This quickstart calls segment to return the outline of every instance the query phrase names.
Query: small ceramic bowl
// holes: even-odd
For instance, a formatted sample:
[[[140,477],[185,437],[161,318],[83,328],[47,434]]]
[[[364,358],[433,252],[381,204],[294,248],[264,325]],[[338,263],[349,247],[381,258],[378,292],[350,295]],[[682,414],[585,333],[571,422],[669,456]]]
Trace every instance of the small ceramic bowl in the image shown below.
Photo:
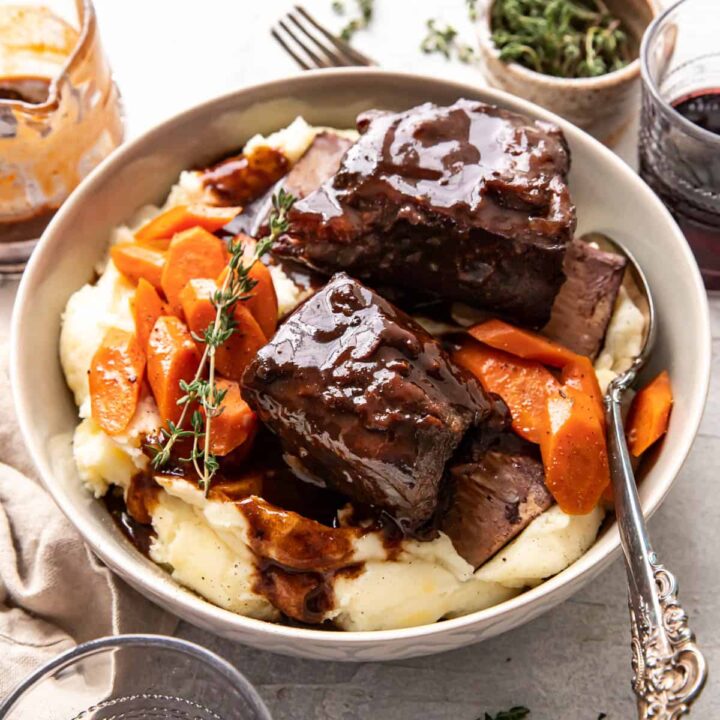
[[[487,81],[490,85],[512,93],[544,107],[586,130],[608,145],[612,145],[622,133],[637,108],[640,68],[638,53],[642,35],[654,16],[656,11],[652,0],[607,0],[607,7],[631,32],[636,59],[622,69],[593,78],[562,78],[539,73],[516,63],[506,63],[500,59],[500,53],[492,41],[491,12],[494,0],[489,0],[484,6],[478,22],[479,47]]]

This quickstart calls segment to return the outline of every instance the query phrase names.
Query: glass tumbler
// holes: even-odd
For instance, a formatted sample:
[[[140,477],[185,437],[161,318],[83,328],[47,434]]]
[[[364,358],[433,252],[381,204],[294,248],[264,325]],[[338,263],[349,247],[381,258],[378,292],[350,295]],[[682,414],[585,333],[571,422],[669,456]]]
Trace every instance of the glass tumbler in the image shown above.
[[[215,654],[195,644],[171,637],[147,635],[125,635],[94,640],[67,651],[45,665],[23,681],[0,705],[0,720],[204,720],[272,720],[268,710],[250,683],[231,665]]]
[[[101,46],[94,9],[90,0],[0,0],[0,270],[8,272],[21,270],[36,241],[55,212],[82,178],[113,150],[122,141],[123,129],[120,99]]]
[[[720,289],[720,133],[720,5],[717,0],[681,0],[655,19],[645,34],[641,49],[641,66],[643,85],[639,153],[640,174],[663,201],[680,225],[698,261],[706,287],[715,290]]]

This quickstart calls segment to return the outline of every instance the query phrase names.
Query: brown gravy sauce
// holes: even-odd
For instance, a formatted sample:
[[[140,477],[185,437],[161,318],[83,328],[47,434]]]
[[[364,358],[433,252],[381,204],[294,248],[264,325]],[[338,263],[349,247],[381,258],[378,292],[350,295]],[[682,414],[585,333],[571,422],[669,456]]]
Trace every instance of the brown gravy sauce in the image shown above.
[[[21,102],[30,105],[38,105],[48,101],[52,79],[43,76],[5,76],[0,78],[0,101]],[[15,218],[7,222],[0,221],[0,243],[19,242],[39,238],[55,214],[56,209],[45,208],[37,208],[35,213],[23,218]]]
[[[52,209],[42,208],[35,214],[25,219],[6,222],[0,221],[0,243],[19,242],[39,238],[56,213],[57,209]]]
[[[122,489],[114,487],[102,498],[105,506],[112,519],[118,528],[137,550],[145,556],[149,557],[150,547],[155,536],[153,528],[149,525],[140,523],[129,514],[123,495]]]
[[[261,145],[249,155],[239,154],[225,159],[201,171],[201,177],[204,187],[210,189],[224,203],[231,205],[247,205],[263,195],[271,186],[287,173],[290,161],[281,152]]]
[[[17,101],[29,104],[43,104],[48,100],[50,91],[51,79],[46,77],[38,76],[12,76],[10,77],[0,77],[0,100]]]
[[[264,559],[260,563],[258,577],[254,590],[265,597],[289,618],[298,622],[311,625],[322,624],[325,616],[335,605],[334,582],[337,577],[356,577],[362,572],[363,564],[357,563],[335,570],[322,573],[318,572],[299,572]]]
[[[369,531],[380,529],[380,524],[370,523],[368,513],[353,513],[352,519],[363,523],[363,527],[338,527],[337,513],[346,503],[345,498],[331,491],[299,480],[282,460],[280,447],[276,437],[263,429],[257,439],[252,461],[242,463],[242,469],[233,467],[231,459],[222,469],[210,490],[210,499],[235,504],[248,522],[250,546],[258,559],[254,590],[265,597],[293,622],[317,625],[334,605],[333,583],[337,576],[354,577],[362,571],[363,565],[352,561],[354,539]],[[121,489],[115,487],[103,497],[106,508],[119,529],[142,554],[147,556],[155,534],[150,523],[151,514],[161,488],[150,474],[138,473],[132,480],[125,497]],[[170,462],[168,474],[192,481],[188,466]],[[388,550],[399,546],[401,535],[387,532]]]

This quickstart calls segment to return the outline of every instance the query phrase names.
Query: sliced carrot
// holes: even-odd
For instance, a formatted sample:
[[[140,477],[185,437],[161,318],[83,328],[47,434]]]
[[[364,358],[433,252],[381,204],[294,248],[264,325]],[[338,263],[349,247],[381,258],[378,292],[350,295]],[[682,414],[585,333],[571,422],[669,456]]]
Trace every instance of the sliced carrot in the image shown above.
[[[223,242],[203,228],[195,227],[176,234],[171,242],[167,254],[167,261],[163,270],[161,280],[162,288],[174,313],[180,316],[182,309],[180,299],[180,293],[189,281],[196,278],[216,278],[228,263],[228,252]]]
[[[179,297],[183,316],[188,327],[193,335],[202,337],[206,329],[216,320],[216,309],[211,300],[218,288],[214,280],[206,278],[194,278],[189,281],[182,290]],[[204,351],[204,344],[200,343],[199,349]]]
[[[243,300],[244,304],[255,318],[268,339],[274,335],[278,321],[278,302],[271,273],[267,266],[259,260],[254,259],[252,255],[255,247],[255,241],[247,235],[239,234],[233,241],[243,243],[246,249],[244,259],[245,265],[251,264],[248,274],[255,284],[247,299]],[[225,268],[217,279],[218,285],[222,285],[229,269]]]
[[[262,329],[267,338],[272,337],[277,329],[278,319],[278,301],[270,271],[262,262],[256,261],[250,269],[248,275],[256,283],[251,293],[251,297],[244,303]]]
[[[132,306],[137,338],[143,352],[147,352],[147,345],[150,334],[158,318],[162,315],[169,314],[165,304],[153,286],[145,278],[140,278],[132,302]]]
[[[603,417],[602,395],[592,363],[588,357],[576,353],[560,344],[532,332],[519,328],[497,319],[493,319],[474,326],[467,331],[470,335],[481,342],[521,358],[537,361],[548,366],[562,369],[561,382],[581,390],[593,398],[601,417]]]
[[[587,514],[597,505],[610,481],[606,441],[604,427],[598,417],[593,400],[588,395],[571,387],[565,387],[559,392],[548,396],[548,415],[550,422],[550,432],[545,436],[540,445],[545,471],[545,483],[562,510],[569,514]]]
[[[479,379],[485,390],[500,395],[509,408],[512,419],[512,427],[517,434],[531,442],[540,443],[548,431],[547,398],[550,393],[557,393],[561,386],[554,376],[539,362],[520,358],[471,340],[466,340],[453,354],[453,360],[470,371]]]
[[[216,349],[215,362],[218,373],[224,377],[233,380],[240,380],[245,369],[260,348],[266,344],[267,339],[256,320],[242,302],[237,302],[233,314],[235,329],[228,341]],[[215,321],[216,310],[211,301],[217,287],[214,281],[198,278],[188,282],[181,294],[181,303],[183,312],[192,333],[197,336],[202,336],[207,328]]]
[[[588,395],[593,401],[596,411],[604,427],[604,412],[603,397],[593,365],[590,359],[584,356],[577,355],[575,359],[564,366],[561,372],[561,381],[564,385],[572,387]]]
[[[211,233],[215,232],[227,224],[242,211],[241,207],[216,207],[198,204],[175,206],[152,219],[140,228],[135,235],[137,242],[147,244],[163,249],[167,249],[173,236],[177,233],[195,227],[200,227]]]
[[[516,356],[537,361],[547,366],[561,368],[576,358],[577,354],[561,345],[532,332],[518,328],[498,319],[492,319],[469,328],[468,333],[477,340],[490,346]]]
[[[476,375],[485,389],[499,395],[510,409],[513,430],[525,439],[540,445],[548,488],[562,509],[573,514],[589,512],[596,504],[609,483],[607,451],[603,419],[598,410],[596,399],[581,388],[573,387],[576,378],[570,378],[569,384],[563,385],[540,362],[517,357],[467,338],[453,356],[455,361]]]
[[[118,329],[111,329],[106,333],[100,346],[92,358],[89,374],[89,383],[92,419],[106,432],[113,435],[125,431],[137,408],[145,366],[145,356],[134,334]]]
[[[199,366],[200,356],[188,329],[182,321],[173,316],[161,316],[156,322],[148,340],[147,361],[147,376],[161,416],[165,420],[177,422],[182,412],[182,408],[177,402],[184,394],[180,387],[180,380],[191,382]]]
[[[258,420],[256,415],[243,399],[237,382],[216,377],[215,385],[218,391],[225,391],[225,396],[220,406],[221,410],[220,414],[210,420],[210,450],[213,454],[224,456],[240,446],[253,436],[258,426]]]
[[[673,402],[673,397],[670,379],[667,371],[663,371],[653,380],[636,394],[631,405],[627,421],[627,437],[629,449],[632,455],[638,457],[667,432],[670,414]]]
[[[166,261],[165,253],[156,249],[129,242],[127,243],[119,243],[111,247],[110,252],[111,257],[118,270],[136,285],[142,277],[157,289],[161,289],[161,278]]]

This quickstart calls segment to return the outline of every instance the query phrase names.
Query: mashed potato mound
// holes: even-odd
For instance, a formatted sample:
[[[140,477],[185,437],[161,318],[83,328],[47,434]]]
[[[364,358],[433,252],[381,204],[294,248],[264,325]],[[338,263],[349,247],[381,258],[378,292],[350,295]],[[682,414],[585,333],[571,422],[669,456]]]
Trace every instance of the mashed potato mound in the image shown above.
[[[401,552],[390,559],[378,533],[369,533],[356,541],[353,557],[364,565],[361,572],[353,577],[339,575],[334,584],[335,604],[326,617],[345,630],[377,630],[412,626],[466,614],[498,604],[568,567],[593,544],[603,518],[601,507],[584,516],[568,516],[555,505],[536,519],[492,559],[476,571],[457,553],[448,537],[443,534],[431,542],[404,541]],[[257,559],[248,546],[245,518],[233,504],[207,499],[193,484],[177,479],[165,479],[151,518],[156,535],[150,553],[153,560],[167,569],[175,580],[219,606],[234,612],[266,620],[278,620],[278,610],[255,589]],[[61,364],[82,418],[74,437],[74,455],[81,480],[96,497],[102,496],[112,484],[127,489],[133,475],[147,468],[148,460],[140,444],[145,434],[159,426],[160,419],[152,396],[145,395],[127,431],[111,438],[91,419],[87,375],[93,356],[108,328],[134,330],[130,301],[134,290],[109,260],[99,269],[99,281],[79,289],[69,300],[63,318],[60,346]],[[618,299],[605,346],[595,365],[602,384],[608,383],[634,353],[642,333],[642,316],[624,289]],[[163,208],[146,206],[129,225],[115,229],[111,242],[131,239],[135,229],[162,210],[186,202],[212,202],[195,172],[183,172]],[[249,149],[264,144],[281,150],[294,161],[303,154],[320,128],[312,128],[300,117],[287,128],[264,138],[257,135],[246,144]],[[307,296],[278,267],[270,268],[283,316]]]

